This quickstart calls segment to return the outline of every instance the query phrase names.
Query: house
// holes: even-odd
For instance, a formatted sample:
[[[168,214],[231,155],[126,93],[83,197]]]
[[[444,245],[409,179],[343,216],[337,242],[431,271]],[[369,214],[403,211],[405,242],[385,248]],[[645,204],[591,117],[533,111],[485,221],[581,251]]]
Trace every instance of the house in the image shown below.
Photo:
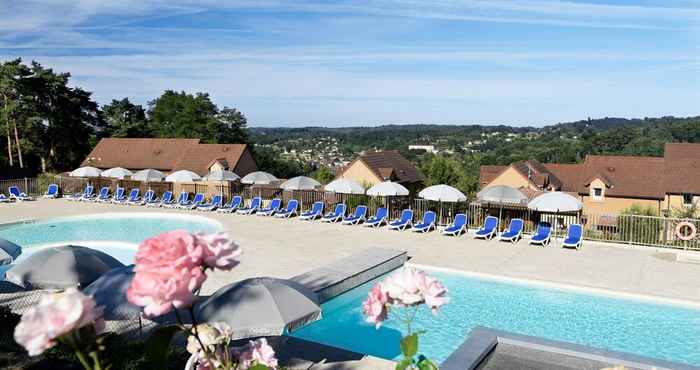
[[[105,138],[100,140],[96,146],[83,162],[83,166],[92,166],[102,169],[121,167],[134,171],[149,168],[156,169],[167,173],[179,170],[190,170],[202,176],[213,170],[222,169],[230,170],[242,177],[258,169],[249,147],[245,144],[202,144],[199,139],[162,138]]]
[[[585,213],[617,214],[635,204],[652,208],[660,212],[685,207],[689,207],[700,202],[700,144],[670,143],[665,146],[664,157],[613,156],[607,155],[588,155],[582,163],[575,164],[541,163],[535,160],[517,162],[507,166],[480,166],[480,188],[496,185],[504,185],[535,191],[564,191],[575,195],[583,202]]]
[[[337,178],[345,178],[354,180],[368,187],[384,181],[392,181],[400,183],[413,191],[422,186],[424,178],[421,172],[408,160],[397,151],[377,151],[363,154],[357,158],[344,168],[338,172]]]

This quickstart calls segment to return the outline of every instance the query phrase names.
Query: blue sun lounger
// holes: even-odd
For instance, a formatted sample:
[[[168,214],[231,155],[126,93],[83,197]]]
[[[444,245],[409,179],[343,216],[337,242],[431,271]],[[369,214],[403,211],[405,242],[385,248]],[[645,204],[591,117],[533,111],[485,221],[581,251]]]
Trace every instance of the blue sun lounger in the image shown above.
[[[365,221],[363,225],[369,227],[377,228],[381,226],[387,222],[388,210],[384,207],[378,207],[376,213],[376,214]]]
[[[204,204],[205,198],[204,194],[202,193],[196,193],[192,201],[182,205],[179,205],[178,208],[185,209],[193,210],[200,206],[200,205]]]
[[[334,211],[327,214],[319,221],[323,222],[332,223],[338,222],[342,220],[345,214],[346,210],[346,205],[343,203],[338,203],[335,208]]]
[[[147,204],[157,199],[155,192],[154,190],[148,189],[144,194],[141,200],[141,201],[137,204],[142,206]]]
[[[119,204],[125,201],[126,199],[125,193],[125,189],[121,187],[117,187],[117,188],[111,200],[111,203],[118,204]]]
[[[259,197],[254,197],[251,201],[250,205],[248,207],[244,207],[236,211],[236,213],[245,215],[249,215],[253,214],[259,210],[261,205],[262,201],[261,197],[257,196]]]
[[[452,224],[447,227],[442,231],[442,235],[457,236],[461,235],[467,231],[467,215],[462,213],[458,213],[460,214],[456,214]]]
[[[109,191],[109,187],[102,187],[99,192],[97,196],[97,197],[89,199],[95,202],[104,202],[109,201],[110,197]]]
[[[262,208],[261,209],[257,211],[256,215],[259,216],[273,216],[280,208],[282,204],[282,200],[278,198],[274,198],[271,202],[268,207]]]
[[[562,247],[568,247],[575,248],[578,250],[582,247],[583,232],[581,224],[570,224],[568,228],[567,238],[562,242]]]
[[[172,192],[170,191],[165,191],[161,196],[159,199],[156,195],[151,200],[146,202],[143,206],[150,207],[160,207],[164,204],[166,204],[170,202],[172,202]]]
[[[518,218],[510,219],[510,223],[508,229],[502,232],[499,237],[499,240],[503,241],[507,241],[515,243],[521,239],[523,231],[524,224],[523,220]]]
[[[202,204],[197,207],[196,210],[201,211],[213,211],[215,210],[222,205],[223,201],[223,196],[221,195],[214,195],[208,203]]]
[[[315,202],[312,206],[310,210],[306,210],[308,211],[302,213],[299,217],[300,220],[310,220],[310,221],[314,220],[323,216],[324,204],[325,203],[318,201],[320,202]]]
[[[84,190],[84,191],[80,193],[76,193],[69,196],[66,199],[70,201],[79,201],[83,199],[84,197],[86,198],[91,197],[94,190],[93,186],[87,184]]]
[[[57,184],[49,184],[47,188],[47,192],[43,194],[43,198],[48,199],[53,199],[58,198],[59,194],[59,188]]]
[[[536,232],[529,241],[529,244],[538,244],[543,246],[548,245],[550,241],[551,231],[551,224],[548,222],[539,222]]]
[[[183,191],[178,195],[178,196],[177,200],[175,202],[171,202],[163,205],[163,207],[168,208],[177,208],[181,205],[184,205],[189,204],[189,192]]]
[[[25,193],[21,191],[19,187],[15,186],[10,186],[9,188],[8,186],[9,197],[10,199],[14,199],[18,201],[26,201],[33,200],[33,198],[29,196]]]
[[[231,201],[225,204],[217,210],[217,212],[222,213],[232,213],[238,210],[242,202],[242,197],[237,195],[231,199]]]
[[[412,226],[413,215],[413,211],[409,209],[404,209],[401,214],[400,218],[389,223],[388,226],[390,230],[404,230]]]
[[[367,211],[367,207],[364,205],[358,205],[355,210],[355,212],[351,215],[343,218],[342,224],[347,225],[354,225],[358,224],[362,222],[366,219]]]
[[[419,232],[423,233],[428,232],[435,228],[436,214],[434,211],[428,211],[424,214],[422,222],[413,226],[411,230],[414,232]]]
[[[491,239],[497,234],[497,230],[499,221],[497,217],[491,216],[487,216],[484,222],[484,226],[481,229],[477,230],[474,237],[476,238]]]
[[[122,203],[129,205],[138,205],[141,203],[140,196],[140,189],[138,188],[134,188],[130,191],[128,199],[124,202]]]
[[[298,207],[299,203],[296,199],[292,199],[288,201],[287,206],[286,208],[281,210],[275,214],[275,217],[280,218],[289,218],[297,214]]]
[[[5,195],[5,194],[0,193],[0,203],[6,203],[12,201],[6,196]]]

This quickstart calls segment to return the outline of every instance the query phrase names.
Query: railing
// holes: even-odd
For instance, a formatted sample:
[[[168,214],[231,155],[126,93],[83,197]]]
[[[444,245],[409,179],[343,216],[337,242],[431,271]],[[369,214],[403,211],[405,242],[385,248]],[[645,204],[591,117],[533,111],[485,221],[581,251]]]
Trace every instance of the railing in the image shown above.
[[[497,206],[466,202],[450,203],[437,202],[407,197],[371,197],[366,195],[342,194],[314,190],[294,191],[287,191],[271,186],[244,186],[230,182],[212,183],[173,184],[168,182],[145,182],[99,178],[78,178],[57,176],[53,178],[46,177],[0,180],[0,193],[4,193],[11,186],[16,186],[28,194],[35,196],[43,194],[50,182],[58,184],[63,194],[70,194],[82,192],[86,184],[91,184],[98,189],[106,185],[113,191],[119,186],[127,189],[138,188],[143,192],[151,188],[159,196],[166,191],[187,191],[191,193],[203,193],[210,197],[215,194],[222,194],[227,201],[234,195],[239,195],[248,200],[255,196],[261,196],[266,203],[275,198],[281,198],[285,203],[292,199],[299,200],[301,209],[308,209],[314,202],[323,201],[328,209],[341,202],[347,204],[349,214],[359,205],[367,205],[369,215],[375,214],[378,207],[388,207],[390,220],[399,218],[401,211],[408,208],[413,209],[415,220],[422,219],[426,211],[435,211],[438,225],[449,225],[457,213],[467,213],[469,228],[481,227],[487,215],[498,217],[500,221],[499,230],[504,230],[512,218],[523,219],[525,233],[533,232],[539,222],[544,221],[553,224],[555,236],[563,237],[569,224],[578,223],[584,225],[584,239],[628,244],[700,250],[700,237],[696,236],[693,240],[685,241],[677,237],[675,229],[682,222],[690,222],[700,231],[700,219],[686,219],[667,217],[618,214],[557,214],[533,212],[523,207],[501,208]]]

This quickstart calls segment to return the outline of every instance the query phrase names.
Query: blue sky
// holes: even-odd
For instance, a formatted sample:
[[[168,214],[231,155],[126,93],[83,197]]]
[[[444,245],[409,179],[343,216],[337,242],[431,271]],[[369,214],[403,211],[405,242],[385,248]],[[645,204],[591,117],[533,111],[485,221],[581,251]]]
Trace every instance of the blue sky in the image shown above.
[[[209,92],[217,105],[241,108],[253,126],[356,125],[416,123],[542,125],[595,117],[638,117],[700,115],[700,0],[619,1],[491,0],[349,0],[335,1],[271,0],[226,1],[66,0],[0,0],[0,59],[19,57],[38,60],[44,65],[72,73],[74,84],[93,92],[97,101],[103,104],[114,98],[127,97],[143,105],[166,89]]]

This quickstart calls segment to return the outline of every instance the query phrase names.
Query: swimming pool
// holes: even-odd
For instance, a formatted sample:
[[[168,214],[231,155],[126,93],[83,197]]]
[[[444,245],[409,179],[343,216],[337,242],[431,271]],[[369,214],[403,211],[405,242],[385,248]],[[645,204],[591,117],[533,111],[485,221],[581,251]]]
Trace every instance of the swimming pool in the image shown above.
[[[491,280],[456,274],[428,271],[443,282],[448,289],[451,300],[436,317],[423,308],[417,316],[415,328],[429,330],[421,337],[420,352],[440,362],[444,361],[465,339],[473,327],[482,326],[550,339],[559,340],[700,366],[700,310],[687,307],[566,290],[549,289],[534,285]],[[323,319],[293,333],[294,336],[392,360],[400,355],[398,345],[402,324],[390,318],[379,330],[364,322],[361,310],[361,303],[375,282],[369,282],[323,304]]]
[[[20,261],[35,252],[42,249],[57,245],[76,244],[104,251],[126,264],[132,264],[136,249],[136,244],[148,238],[170,230],[186,230],[192,232],[204,232],[209,233],[218,231],[222,229],[222,225],[218,222],[202,216],[153,213],[103,213],[74,217],[57,218],[0,225],[0,237],[11,241],[21,246],[23,251],[17,261]]]

